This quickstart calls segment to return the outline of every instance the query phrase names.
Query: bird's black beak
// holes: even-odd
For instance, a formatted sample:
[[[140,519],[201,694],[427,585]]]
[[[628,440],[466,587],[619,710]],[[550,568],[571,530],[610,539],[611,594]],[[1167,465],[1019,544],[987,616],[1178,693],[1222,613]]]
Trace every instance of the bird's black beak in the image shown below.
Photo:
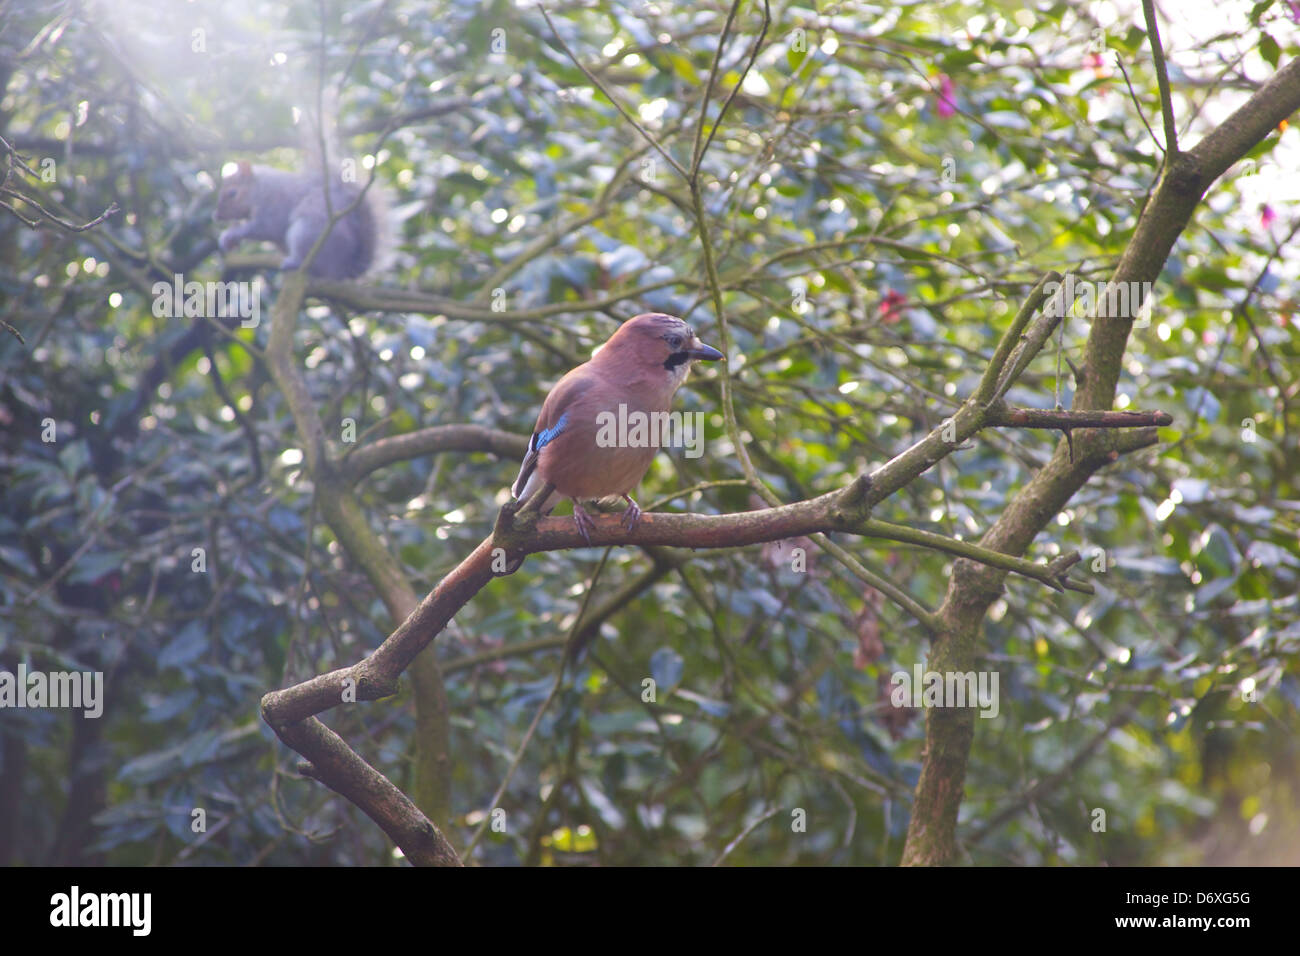
[[[693,339],[691,347],[687,349],[687,355],[693,360],[717,361],[724,358],[723,353],[713,348],[702,343],[697,339]]]

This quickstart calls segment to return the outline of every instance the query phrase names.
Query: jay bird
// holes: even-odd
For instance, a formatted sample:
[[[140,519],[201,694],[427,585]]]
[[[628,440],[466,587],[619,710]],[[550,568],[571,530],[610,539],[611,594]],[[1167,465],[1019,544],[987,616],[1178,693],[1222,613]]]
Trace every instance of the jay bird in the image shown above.
[[[684,320],[662,313],[644,313],[624,322],[590,360],[567,373],[552,389],[544,402],[512,493],[522,503],[549,482],[555,489],[539,511],[547,515],[563,496],[572,500],[575,523],[589,545],[593,522],[579,501],[619,496],[629,503],[621,523],[630,531],[635,527],[642,511],[630,494],[647,471],[658,449],[652,444],[634,448],[598,440],[602,422],[621,415],[620,405],[626,406],[626,415],[668,413],[674,394],[686,379],[693,360],[713,361],[724,358],[721,352],[700,342]]]

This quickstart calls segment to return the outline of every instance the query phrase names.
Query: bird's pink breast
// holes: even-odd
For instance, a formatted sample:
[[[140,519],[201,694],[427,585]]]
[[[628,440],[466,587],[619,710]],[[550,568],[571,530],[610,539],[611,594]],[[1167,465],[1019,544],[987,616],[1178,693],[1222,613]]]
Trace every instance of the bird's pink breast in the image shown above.
[[[645,475],[658,449],[654,447],[601,447],[596,443],[594,430],[589,436],[575,433],[568,447],[558,441],[544,448],[539,456],[538,469],[544,479],[554,484],[558,492],[567,497],[587,500],[630,493]]]

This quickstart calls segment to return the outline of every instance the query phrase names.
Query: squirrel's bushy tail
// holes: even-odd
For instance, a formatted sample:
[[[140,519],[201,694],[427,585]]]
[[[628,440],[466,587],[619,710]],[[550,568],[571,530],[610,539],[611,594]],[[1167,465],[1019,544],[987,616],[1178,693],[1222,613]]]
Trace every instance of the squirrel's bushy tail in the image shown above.
[[[388,191],[376,169],[366,172],[358,186],[366,192],[359,210],[363,210],[363,227],[368,233],[366,247],[371,250],[370,260],[361,267],[360,276],[371,275],[386,271],[393,265],[395,247],[393,213]]]
[[[346,186],[346,201],[349,205],[357,196],[352,190],[364,191],[364,198],[356,210],[362,248],[370,253],[350,268],[348,278],[359,278],[384,271],[392,266],[395,249],[395,230],[391,200],[387,187],[377,170],[364,170],[358,160],[350,164],[357,174]],[[328,85],[320,95],[308,97],[311,103],[320,105],[299,112],[300,137],[306,156],[308,173],[315,176],[326,170],[332,182],[338,183],[345,153],[339,135],[337,88]]]

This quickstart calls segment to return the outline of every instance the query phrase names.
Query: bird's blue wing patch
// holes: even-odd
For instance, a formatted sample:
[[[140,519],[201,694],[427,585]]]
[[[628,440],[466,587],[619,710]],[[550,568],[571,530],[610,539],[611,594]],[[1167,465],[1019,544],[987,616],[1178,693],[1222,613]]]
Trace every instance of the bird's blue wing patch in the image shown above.
[[[534,448],[539,451],[546,445],[564,431],[567,426],[568,418],[568,414],[566,411],[554,425],[537,433],[535,437]]]

